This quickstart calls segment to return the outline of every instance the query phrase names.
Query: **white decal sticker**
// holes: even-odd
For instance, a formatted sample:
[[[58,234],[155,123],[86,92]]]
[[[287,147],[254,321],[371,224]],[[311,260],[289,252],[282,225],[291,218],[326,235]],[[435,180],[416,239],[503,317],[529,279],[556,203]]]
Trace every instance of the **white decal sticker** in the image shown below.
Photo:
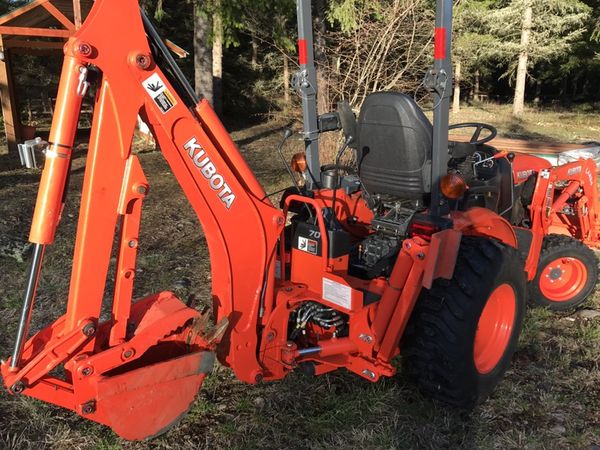
[[[200,171],[209,183],[210,187],[215,191],[228,210],[231,208],[236,198],[230,187],[225,181],[224,177],[220,174],[208,155],[207,155],[205,150],[195,137],[192,137],[184,146],[184,148],[188,153],[194,164]]]
[[[585,173],[587,175],[590,187],[591,186],[595,185],[594,184],[593,180],[593,176],[589,168],[586,168]]]
[[[310,253],[314,255],[317,255],[318,251],[318,243],[317,241],[300,236],[298,239],[298,249],[305,252]]]
[[[530,177],[533,173],[533,170],[526,170],[524,171],[519,171],[517,174],[517,178],[520,180],[526,179]]]
[[[171,110],[177,103],[173,95],[167,88],[165,83],[156,72],[143,82],[144,88],[157,105],[163,114],[164,114]]]
[[[327,278],[323,278],[323,299],[340,306],[349,310],[352,309],[352,290],[350,287]]]

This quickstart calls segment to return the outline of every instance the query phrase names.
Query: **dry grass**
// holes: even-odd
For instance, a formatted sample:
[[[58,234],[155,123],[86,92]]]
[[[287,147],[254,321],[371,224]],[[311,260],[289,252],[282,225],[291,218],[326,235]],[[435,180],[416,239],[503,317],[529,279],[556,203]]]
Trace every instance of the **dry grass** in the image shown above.
[[[519,349],[511,369],[490,400],[468,415],[424,399],[400,372],[396,378],[373,384],[342,371],[311,380],[296,373],[281,382],[249,387],[236,380],[228,369],[220,367],[206,382],[192,409],[179,426],[151,443],[130,443],[120,440],[111,431],[68,412],[34,400],[0,394],[0,449],[138,449],[313,448],[399,449],[406,448],[560,449],[569,448],[590,449],[600,444],[600,320],[588,321],[552,314],[538,309],[529,311]],[[136,296],[173,288],[183,279],[191,280],[190,293],[206,301],[210,291],[209,261],[200,226],[158,152],[141,155],[152,189],[144,212]],[[35,331],[63,312],[68,283],[71,256],[84,157],[80,153],[74,164],[73,186],[56,243],[48,250],[33,321]],[[26,238],[39,174],[21,170],[0,173],[0,234]],[[279,135],[276,125],[268,124],[233,133],[262,183],[272,192],[289,184],[274,151]],[[0,256],[0,355],[10,354],[27,264]],[[586,140],[600,138],[587,129],[594,125],[586,118],[560,119],[553,113],[524,119],[523,128],[532,135],[557,136],[557,119],[563,129]],[[495,122],[478,110],[466,110],[459,120],[476,119]],[[600,295],[596,295],[586,307],[600,309]],[[302,148],[297,141],[285,151],[290,155]],[[503,120],[502,108],[489,113]]]
[[[529,109],[521,119],[515,119],[512,115],[512,107],[508,105],[479,104],[473,106],[463,107],[459,113],[451,113],[450,119],[452,123],[475,121],[489,123],[497,127],[501,136],[519,139],[534,139],[552,142],[559,142],[576,143],[590,141],[600,141],[600,115],[592,112],[562,111],[554,111]]]

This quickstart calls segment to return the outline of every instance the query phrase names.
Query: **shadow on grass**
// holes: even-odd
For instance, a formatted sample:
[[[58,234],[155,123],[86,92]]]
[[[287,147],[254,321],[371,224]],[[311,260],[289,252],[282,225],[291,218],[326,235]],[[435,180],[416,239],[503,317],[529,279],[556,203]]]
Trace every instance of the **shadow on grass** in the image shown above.
[[[248,145],[256,141],[270,136],[276,133],[282,132],[287,128],[291,127],[294,123],[294,121],[290,121],[284,125],[262,131],[258,133],[241,139],[235,140],[236,145],[241,146]]]
[[[0,175],[4,172],[10,171],[21,167],[21,166],[18,154],[13,152],[10,152],[6,154],[0,154]]]
[[[561,141],[557,139],[547,135],[531,131],[524,124],[522,120],[515,118],[511,118],[508,128],[504,130],[503,135],[508,138],[515,139],[521,139],[529,141],[539,141],[547,143],[561,143]]]
[[[375,384],[343,371],[339,371],[316,378],[294,373],[282,381],[256,386],[229,385],[214,379],[208,381],[201,393],[200,405],[211,405],[222,413],[237,416],[237,430],[217,426],[207,431],[222,445],[236,445],[246,448],[385,448],[408,449],[477,448],[481,438],[477,416],[425,399],[402,374],[392,379],[384,379]],[[187,428],[195,428],[197,421],[191,418],[185,421],[180,433],[191,434]],[[206,417],[206,411],[202,411],[200,417]],[[201,411],[192,411],[192,416]]]

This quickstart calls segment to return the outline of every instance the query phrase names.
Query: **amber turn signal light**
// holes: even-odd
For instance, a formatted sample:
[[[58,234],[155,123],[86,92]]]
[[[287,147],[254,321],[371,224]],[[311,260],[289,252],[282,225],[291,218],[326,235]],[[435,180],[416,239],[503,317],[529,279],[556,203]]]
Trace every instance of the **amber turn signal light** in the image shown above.
[[[461,198],[464,194],[468,188],[468,187],[464,179],[460,176],[454,173],[450,173],[443,177],[440,182],[440,189],[443,195],[449,199],[454,200]]]
[[[291,163],[292,170],[295,172],[302,173],[306,171],[307,167],[307,165],[306,156],[304,152],[302,152],[294,155],[293,155]]]

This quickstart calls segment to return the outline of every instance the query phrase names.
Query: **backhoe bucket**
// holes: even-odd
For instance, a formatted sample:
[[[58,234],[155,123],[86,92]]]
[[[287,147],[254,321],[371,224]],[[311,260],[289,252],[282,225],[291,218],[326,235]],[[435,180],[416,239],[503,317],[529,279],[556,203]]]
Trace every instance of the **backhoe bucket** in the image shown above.
[[[124,374],[102,379],[98,382],[96,399],[99,414],[105,416],[106,423],[117,434],[126,440],[141,440],[162,434],[179,421],[182,416],[188,411],[204,379],[214,360],[214,352],[196,352],[184,356],[131,371]]]
[[[126,340],[117,345],[109,346],[112,320],[95,327],[93,321],[83,321],[75,330],[64,330],[65,322],[62,318],[30,339],[24,347],[22,365],[18,370],[10,368],[10,360],[1,366],[4,383],[15,394],[22,394],[48,401],[73,410],[85,418],[107,425],[122,438],[129,440],[142,440],[164,433],[188,411],[205,377],[212,369],[215,359],[215,347],[228,326],[226,320],[207,334],[209,316],[187,306],[171,293],[165,292],[133,303],[129,322],[131,326]],[[50,370],[62,364],[68,375],[59,379],[38,370],[39,366]]]

